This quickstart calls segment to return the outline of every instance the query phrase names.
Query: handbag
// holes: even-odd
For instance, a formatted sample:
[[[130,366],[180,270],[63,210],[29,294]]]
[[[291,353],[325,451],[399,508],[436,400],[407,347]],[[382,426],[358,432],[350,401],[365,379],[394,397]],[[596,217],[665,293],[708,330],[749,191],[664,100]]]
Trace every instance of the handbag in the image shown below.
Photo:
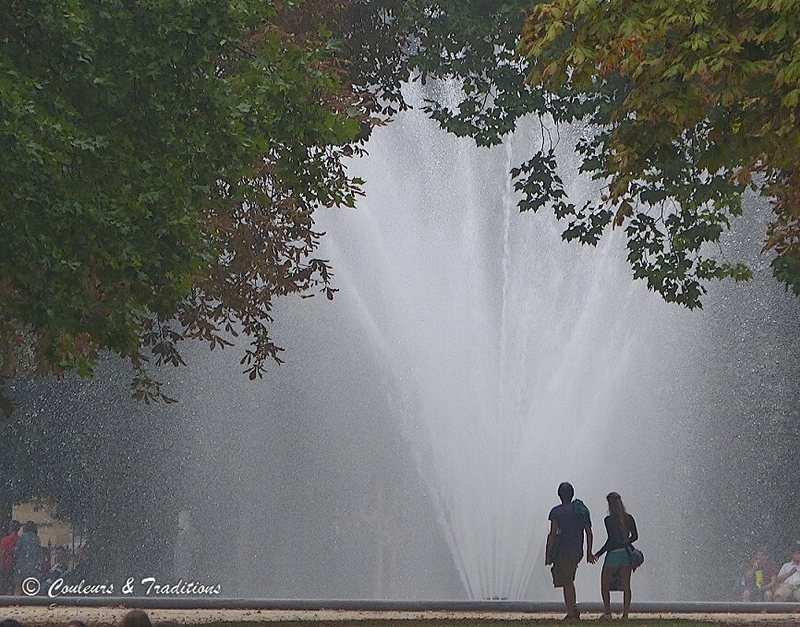
[[[637,549],[632,545],[628,545],[627,550],[630,559],[631,565],[634,570],[642,565],[644,561],[644,556],[641,550]]]

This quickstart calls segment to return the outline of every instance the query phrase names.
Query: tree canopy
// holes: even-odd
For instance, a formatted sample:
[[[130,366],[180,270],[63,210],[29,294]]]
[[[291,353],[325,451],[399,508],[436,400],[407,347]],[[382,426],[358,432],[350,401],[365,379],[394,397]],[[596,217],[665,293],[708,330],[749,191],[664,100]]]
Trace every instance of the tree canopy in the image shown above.
[[[359,182],[347,178],[341,161],[368,120],[364,102],[343,86],[331,55],[331,34],[321,26],[299,38],[284,27],[291,22],[291,3],[257,1],[83,0],[10,1],[0,7],[0,236],[0,372],[5,377],[20,371],[91,373],[100,350],[109,350],[129,358],[140,371],[134,386],[143,399],[159,394],[158,384],[149,378],[143,365],[148,347],[160,362],[180,363],[177,343],[184,338],[201,338],[213,347],[226,343],[225,334],[242,331],[253,339],[242,360],[252,378],[260,374],[265,360],[278,357],[268,329],[272,297],[319,288],[331,295],[327,263],[312,257],[320,236],[313,228],[312,211],[318,207],[354,204]]]
[[[556,0],[534,5],[528,14],[519,47],[529,61],[529,85],[556,94],[568,113],[559,120],[581,119],[592,123],[595,133],[577,146],[583,158],[582,169],[605,186],[602,196],[580,208],[569,206],[560,210],[571,222],[566,236],[592,242],[609,224],[626,229],[630,262],[636,278],[643,278],[666,299],[692,307],[700,305],[706,279],[751,276],[746,267],[727,261],[721,251],[712,247],[742,212],[742,195],[748,188],[770,199],[775,214],[765,236],[764,249],[777,253],[772,265],[776,277],[800,294],[800,175],[797,158],[800,134],[797,115],[800,90],[800,14],[796,1],[673,2]]]
[[[136,394],[145,400],[161,393],[144,366],[149,353],[157,363],[181,363],[178,342],[191,337],[222,347],[239,331],[252,339],[241,361],[250,377],[260,376],[267,360],[280,358],[269,329],[273,297],[289,294],[333,293],[328,263],[313,256],[321,235],[314,230],[312,212],[320,207],[355,204],[361,182],[347,178],[342,159],[358,152],[370,129],[407,107],[401,88],[407,80],[458,82],[463,96],[456,104],[430,90],[425,110],[447,130],[485,145],[497,144],[527,115],[540,119],[541,142],[535,153],[512,170],[522,210],[549,208],[565,223],[563,238],[594,245],[609,228],[624,228],[633,275],[670,301],[697,308],[709,279],[750,277],[750,269],[727,258],[718,242],[742,211],[742,195],[749,189],[768,198],[775,212],[763,248],[775,252],[774,275],[800,294],[799,184],[796,164],[800,68],[797,3],[787,0],[683,3],[556,0],[534,4],[520,0],[399,0],[292,2],[275,1],[86,0],[10,1],[0,7],[0,213],[0,378],[22,371],[90,373],[102,349],[128,357],[137,368]],[[579,124],[589,129],[576,144],[583,172],[602,192],[585,202],[570,198],[558,159],[558,127]]]

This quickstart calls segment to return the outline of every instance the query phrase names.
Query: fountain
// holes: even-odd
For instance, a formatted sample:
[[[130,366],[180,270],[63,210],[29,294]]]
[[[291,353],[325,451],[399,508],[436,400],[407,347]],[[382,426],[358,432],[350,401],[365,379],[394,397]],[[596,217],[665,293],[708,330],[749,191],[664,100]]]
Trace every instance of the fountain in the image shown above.
[[[201,472],[231,454],[248,461],[231,477],[237,523],[229,527],[200,507],[201,528],[235,536],[239,566],[227,584],[245,596],[558,599],[542,561],[548,509],[557,503],[556,485],[568,479],[593,511],[598,546],[606,539],[602,521],[607,491],[619,490],[638,519],[648,563],[637,575],[637,595],[656,600],[679,596],[680,558],[670,547],[686,522],[678,504],[685,486],[684,466],[674,461],[687,450],[672,426],[691,415],[685,391],[695,374],[689,354],[703,345],[695,315],[667,305],[629,277],[620,238],[611,237],[596,249],[562,243],[551,215],[519,214],[507,172],[531,150],[528,128],[497,149],[478,151],[470,141],[448,137],[416,111],[374,134],[367,159],[355,163],[352,170],[367,181],[366,196],[357,209],[320,212],[319,221],[326,234],[322,256],[331,259],[339,292],[332,304],[315,299],[280,306],[278,339],[287,349],[287,364],[275,369],[258,390],[241,380],[219,387],[216,372],[235,368],[234,355],[218,357],[203,375],[199,405],[188,403],[201,420]],[[579,595],[595,599],[600,567],[584,566],[579,569]],[[359,585],[322,583],[322,570],[340,578],[347,562],[346,579]],[[308,517],[328,519],[333,530],[309,523]],[[259,575],[259,562],[273,565],[275,575]],[[290,563],[316,563],[314,575]],[[302,478],[292,475],[291,467],[302,467]],[[258,551],[259,540],[274,546]],[[224,441],[224,454],[211,452]]]

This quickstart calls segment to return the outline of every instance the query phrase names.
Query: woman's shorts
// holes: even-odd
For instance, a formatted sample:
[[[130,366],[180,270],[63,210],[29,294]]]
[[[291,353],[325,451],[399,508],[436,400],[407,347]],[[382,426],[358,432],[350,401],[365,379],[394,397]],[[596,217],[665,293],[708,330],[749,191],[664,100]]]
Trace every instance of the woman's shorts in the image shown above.
[[[615,568],[625,566],[631,566],[630,556],[626,548],[620,548],[607,552],[605,558],[603,566],[606,567]]]

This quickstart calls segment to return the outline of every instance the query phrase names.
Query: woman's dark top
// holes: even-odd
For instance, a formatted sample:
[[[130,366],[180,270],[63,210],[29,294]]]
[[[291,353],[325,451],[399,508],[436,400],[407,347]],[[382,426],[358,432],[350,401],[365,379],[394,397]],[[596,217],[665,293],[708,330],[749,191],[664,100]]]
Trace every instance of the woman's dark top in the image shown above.
[[[607,531],[608,537],[605,544],[596,554],[600,555],[607,551],[624,548],[634,542],[638,539],[638,532],[635,521],[632,515],[626,513],[627,526],[628,528],[627,533],[622,527],[617,519],[610,516],[605,516],[604,523]]]

